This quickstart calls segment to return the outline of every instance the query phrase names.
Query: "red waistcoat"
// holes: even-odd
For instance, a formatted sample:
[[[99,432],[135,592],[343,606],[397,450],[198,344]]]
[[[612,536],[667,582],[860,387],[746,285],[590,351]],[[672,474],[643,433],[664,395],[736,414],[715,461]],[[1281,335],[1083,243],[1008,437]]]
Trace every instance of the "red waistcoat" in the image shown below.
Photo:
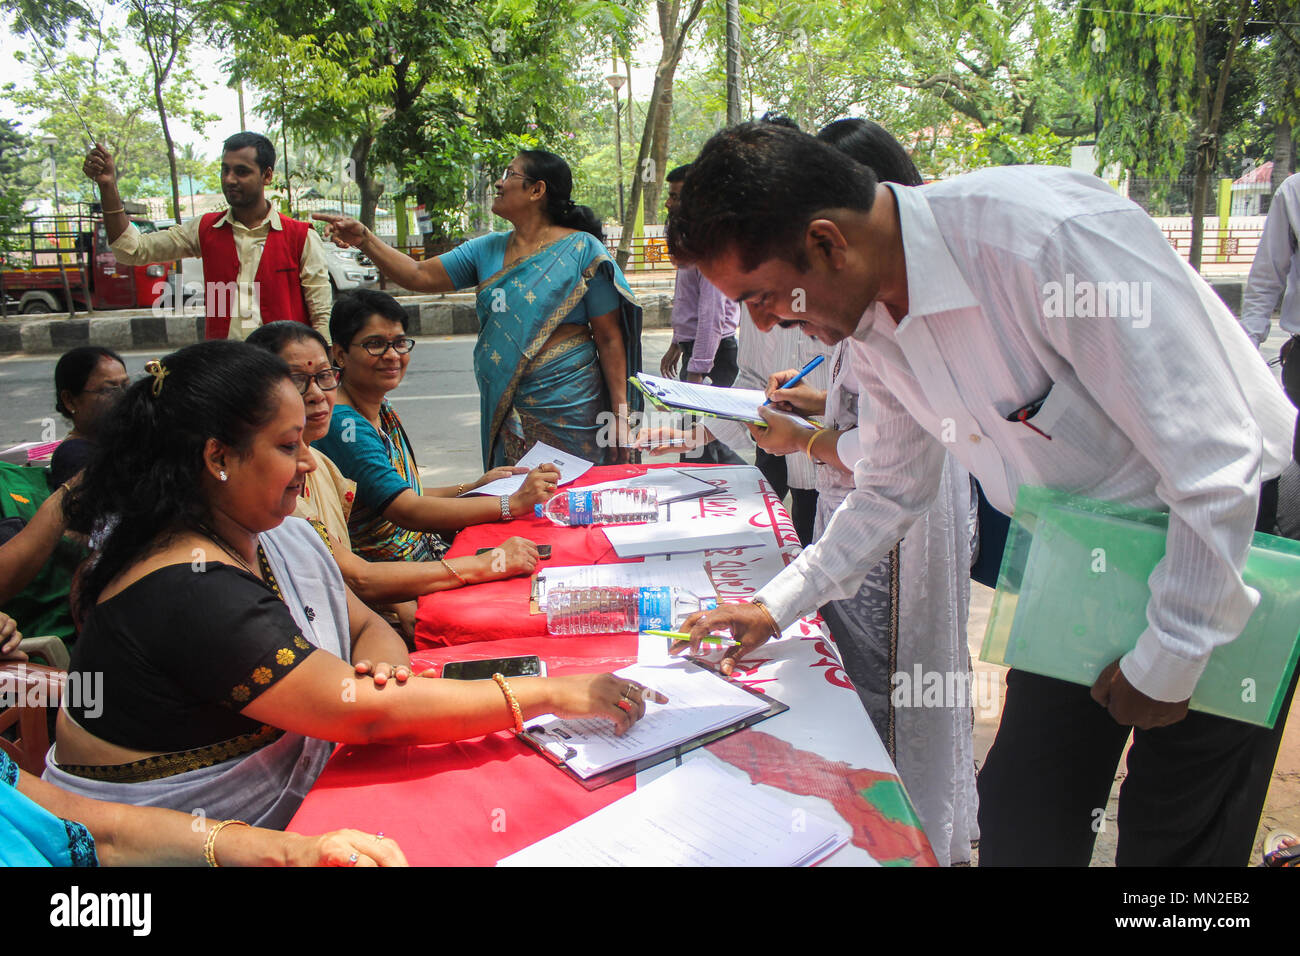
[[[310,324],[310,315],[300,281],[300,266],[310,224],[281,216],[282,229],[269,228],[254,280],[254,294],[263,323],[280,320],[290,320]],[[206,214],[201,218],[198,234],[205,284],[206,339],[224,339],[228,337],[231,318],[237,302],[237,283],[240,266],[231,224],[216,229],[216,225],[226,213],[219,211]]]

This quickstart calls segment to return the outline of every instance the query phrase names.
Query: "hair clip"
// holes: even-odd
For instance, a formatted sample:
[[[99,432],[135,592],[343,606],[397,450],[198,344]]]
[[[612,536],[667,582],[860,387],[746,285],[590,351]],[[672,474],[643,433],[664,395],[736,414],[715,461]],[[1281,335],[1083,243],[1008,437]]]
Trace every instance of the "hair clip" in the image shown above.
[[[169,370],[165,368],[159,360],[151,360],[145,364],[145,371],[154,377],[154,382],[152,389],[152,393],[155,397],[159,397],[165,377],[169,374]]]

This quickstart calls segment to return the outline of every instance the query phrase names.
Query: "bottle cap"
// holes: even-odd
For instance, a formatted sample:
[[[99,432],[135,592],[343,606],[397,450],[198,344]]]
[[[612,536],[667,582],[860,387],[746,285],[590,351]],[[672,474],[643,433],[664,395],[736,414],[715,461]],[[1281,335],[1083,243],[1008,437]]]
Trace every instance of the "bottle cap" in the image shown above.
[[[535,516],[540,518],[544,516],[543,505],[541,504],[535,504],[534,508]]]

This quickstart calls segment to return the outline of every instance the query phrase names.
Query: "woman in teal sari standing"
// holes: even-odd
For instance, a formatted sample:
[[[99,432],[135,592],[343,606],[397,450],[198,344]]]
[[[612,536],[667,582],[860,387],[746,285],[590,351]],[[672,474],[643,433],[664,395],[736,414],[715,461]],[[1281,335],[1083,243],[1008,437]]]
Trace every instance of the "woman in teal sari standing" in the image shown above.
[[[481,394],[481,440],[485,468],[514,463],[537,440],[601,464],[628,460],[627,411],[636,398],[629,394],[627,378],[640,368],[641,310],[622,273],[605,249],[601,227],[590,208],[573,203],[571,170],[561,157],[539,149],[519,152],[497,181],[493,212],[512,224],[512,231],[484,235],[468,241],[443,256],[420,262],[385,244],[357,220],[320,213],[336,242],[360,248],[388,278],[413,291],[436,293],[476,285],[480,333],[473,360]]]

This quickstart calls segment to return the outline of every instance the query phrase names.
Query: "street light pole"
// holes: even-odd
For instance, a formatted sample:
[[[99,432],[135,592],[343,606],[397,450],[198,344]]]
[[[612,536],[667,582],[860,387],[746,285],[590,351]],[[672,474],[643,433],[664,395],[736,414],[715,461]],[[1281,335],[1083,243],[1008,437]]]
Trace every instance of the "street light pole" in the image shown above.
[[[620,110],[618,91],[626,81],[624,76],[615,71],[605,77],[605,81],[611,86],[614,98],[614,126],[616,142],[616,159],[618,170],[618,184],[619,218],[620,223],[624,221],[624,198],[623,167],[621,145],[621,133]],[[615,59],[613,68],[617,69],[617,63]]]
[[[59,213],[59,200],[57,182],[57,164],[55,154],[55,146],[58,142],[58,138],[51,135],[43,137],[42,141],[47,145],[49,151],[50,173],[53,185],[54,197],[54,214],[56,218]]]

